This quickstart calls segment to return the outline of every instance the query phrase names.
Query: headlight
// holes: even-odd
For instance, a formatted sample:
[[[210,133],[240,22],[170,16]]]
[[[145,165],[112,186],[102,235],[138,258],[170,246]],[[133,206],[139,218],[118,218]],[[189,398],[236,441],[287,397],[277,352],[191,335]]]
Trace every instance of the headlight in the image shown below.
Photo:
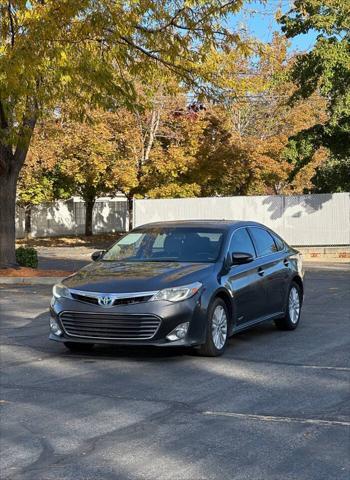
[[[53,296],[57,298],[63,297],[66,298],[72,298],[70,292],[68,288],[62,284],[55,284],[53,288]]]
[[[178,302],[190,298],[198,292],[202,285],[199,281],[189,285],[178,287],[169,288],[161,290],[154,295],[150,300],[151,301],[161,300],[165,300],[173,302]]]

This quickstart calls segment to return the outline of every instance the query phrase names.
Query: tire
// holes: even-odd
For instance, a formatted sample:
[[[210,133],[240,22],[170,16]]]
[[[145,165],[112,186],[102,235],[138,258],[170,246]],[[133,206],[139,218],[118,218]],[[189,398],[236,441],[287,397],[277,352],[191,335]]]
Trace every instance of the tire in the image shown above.
[[[92,350],[92,349],[94,346],[94,344],[90,343],[82,343],[68,342],[64,342],[65,347],[72,352],[86,352]]]
[[[300,286],[296,282],[292,282],[288,292],[287,304],[286,309],[286,313],[284,317],[280,319],[274,321],[277,328],[281,330],[295,330],[298,326],[300,321],[300,317],[302,304],[302,296]]]
[[[225,303],[221,298],[216,298],[209,307],[208,312],[206,339],[205,343],[199,347],[198,352],[200,355],[213,357],[222,355],[224,352],[227,344],[229,325],[229,318],[227,308]]]

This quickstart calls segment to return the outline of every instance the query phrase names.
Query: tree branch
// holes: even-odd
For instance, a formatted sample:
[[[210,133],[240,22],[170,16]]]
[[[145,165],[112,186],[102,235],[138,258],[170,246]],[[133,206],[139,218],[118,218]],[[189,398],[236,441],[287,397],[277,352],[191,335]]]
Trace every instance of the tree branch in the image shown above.
[[[32,135],[35,127],[38,115],[38,108],[37,104],[35,100],[31,100],[27,98],[27,102],[26,109],[25,113],[23,117],[22,124],[19,131],[17,144],[13,158],[12,167],[18,172],[19,172],[26,158],[27,154],[29,148]]]
[[[155,137],[159,127],[160,119],[160,108],[152,110],[152,113],[149,131],[147,144],[144,157],[144,161],[147,162],[149,158],[150,153],[154,143]]]
[[[4,175],[9,170],[10,164],[13,158],[12,146],[6,143],[6,134],[5,132],[8,128],[8,123],[3,103],[0,98],[0,127],[2,131],[3,135],[1,135],[0,140],[0,176]]]
[[[165,24],[157,28],[148,28],[141,25],[135,25],[135,28],[145,33],[149,33],[154,34],[159,33],[165,30],[171,26],[174,26],[174,22],[178,16],[186,10],[185,6],[184,8],[179,9],[171,19]]]
[[[0,100],[0,127],[2,130],[6,130],[8,127],[8,123],[3,105],[3,103],[1,99]]]
[[[135,43],[127,37],[121,35],[120,39],[124,41],[118,43],[126,44],[135,49],[139,51],[146,56],[160,63],[178,75],[181,71],[182,76],[191,84],[196,84],[192,77],[192,71],[186,68],[167,61],[158,56],[154,54],[150,51],[146,49]],[[114,33],[112,30],[110,33]]]
[[[15,39],[15,34],[14,23],[12,13],[12,8],[11,1],[9,0],[7,8],[10,22],[10,29],[11,41],[11,45],[12,49],[14,47]]]

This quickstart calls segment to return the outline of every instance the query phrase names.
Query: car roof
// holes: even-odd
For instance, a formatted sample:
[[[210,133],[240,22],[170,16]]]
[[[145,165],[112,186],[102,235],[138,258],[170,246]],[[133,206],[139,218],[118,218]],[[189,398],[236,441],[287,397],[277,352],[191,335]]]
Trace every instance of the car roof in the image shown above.
[[[135,227],[135,229],[161,228],[168,227],[174,228],[175,227],[188,227],[211,228],[221,228],[227,230],[235,229],[239,227],[246,226],[265,226],[257,222],[251,221],[234,220],[216,219],[210,219],[206,220],[202,219],[197,219],[193,220],[183,220],[169,221],[157,222],[149,223]]]

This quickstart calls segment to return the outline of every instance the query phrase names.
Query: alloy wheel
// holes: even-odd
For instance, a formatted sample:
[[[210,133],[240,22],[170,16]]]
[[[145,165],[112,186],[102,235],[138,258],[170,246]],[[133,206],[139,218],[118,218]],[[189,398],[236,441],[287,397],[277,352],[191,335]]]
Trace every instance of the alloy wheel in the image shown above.
[[[289,294],[289,314],[290,320],[294,325],[298,322],[300,313],[300,302],[299,293],[296,287],[292,287]]]
[[[212,339],[215,346],[220,351],[224,346],[226,342],[227,336],[227,316],[224,308],[219,304],[215,309],[213,313],[212,322]]]

